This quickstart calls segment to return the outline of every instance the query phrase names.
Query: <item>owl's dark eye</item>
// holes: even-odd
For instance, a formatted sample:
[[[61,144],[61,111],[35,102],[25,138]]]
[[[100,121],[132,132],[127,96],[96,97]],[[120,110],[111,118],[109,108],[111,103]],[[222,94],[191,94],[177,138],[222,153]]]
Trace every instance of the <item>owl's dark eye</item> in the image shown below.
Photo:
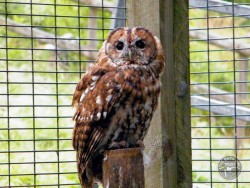
[[[116,46],[117,51],[118,50],[122,50],[124,46],[124,43],[120,41],[119,41]]]
[[[135,45],[139,48],[141,49],[145,48],[145,43],[141,40],[137,40],[139,41],[136,41]]]

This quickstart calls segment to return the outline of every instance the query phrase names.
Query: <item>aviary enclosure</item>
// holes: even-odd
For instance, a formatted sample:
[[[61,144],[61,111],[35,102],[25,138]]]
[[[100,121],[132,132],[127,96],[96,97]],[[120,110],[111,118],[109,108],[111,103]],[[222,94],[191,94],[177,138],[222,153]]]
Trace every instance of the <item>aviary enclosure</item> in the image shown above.
[[[85,70],[92,66],[98,49],[112,29],[122,26],[145,26],[161,38],[166,54],[166,69],[162,77],[163,91],[161,95],[161,104],[156,114],[146,141],[146,154],[150,162],[145,165],[145,187],[186,187],[245,188],[250,187],[250,129],[248,128],[250,119],[249,76],[250,38],[250,4],[248,0],[149,0],[45,0],[0,0],[0,187],[80,187],[76,173],[75,156],[71,143],[71,139],[73,123],[71,119],[74,111],[71,106],[71,100],[75,85]]]

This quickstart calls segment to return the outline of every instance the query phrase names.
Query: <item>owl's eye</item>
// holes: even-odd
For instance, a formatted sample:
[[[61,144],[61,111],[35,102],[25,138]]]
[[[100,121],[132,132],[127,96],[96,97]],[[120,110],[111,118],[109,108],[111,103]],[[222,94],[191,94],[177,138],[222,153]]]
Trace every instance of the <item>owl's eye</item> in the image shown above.
[[[116,46],[117,51],[118,50],[122,50],[124,46],[124,43],[120,41],[119,41]]]
[[[136,41],[135,45],[139,48],[141,49],[145,48],[145,43],[141,40],[137,40],[139,41]]]

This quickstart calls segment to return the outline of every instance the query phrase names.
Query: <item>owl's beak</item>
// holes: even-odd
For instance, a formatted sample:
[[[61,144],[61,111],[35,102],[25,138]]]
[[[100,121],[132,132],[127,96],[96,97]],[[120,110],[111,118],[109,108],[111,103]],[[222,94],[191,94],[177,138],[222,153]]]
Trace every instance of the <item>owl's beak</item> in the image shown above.
[[[127,47],[125,47],[123,57],[128,60],[131,61],[132,59],[133,53],[131,48]]]
[[[128,48],[128,55],[130,62],[132,59],[132,54],[131,49]]]

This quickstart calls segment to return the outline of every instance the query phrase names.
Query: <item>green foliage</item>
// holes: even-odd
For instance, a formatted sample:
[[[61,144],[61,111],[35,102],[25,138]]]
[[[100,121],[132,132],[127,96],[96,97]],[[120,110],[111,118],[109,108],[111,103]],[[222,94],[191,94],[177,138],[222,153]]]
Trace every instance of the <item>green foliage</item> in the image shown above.
[[[249,3],[249,0],[223,0],[226,1],[236,3]]]

